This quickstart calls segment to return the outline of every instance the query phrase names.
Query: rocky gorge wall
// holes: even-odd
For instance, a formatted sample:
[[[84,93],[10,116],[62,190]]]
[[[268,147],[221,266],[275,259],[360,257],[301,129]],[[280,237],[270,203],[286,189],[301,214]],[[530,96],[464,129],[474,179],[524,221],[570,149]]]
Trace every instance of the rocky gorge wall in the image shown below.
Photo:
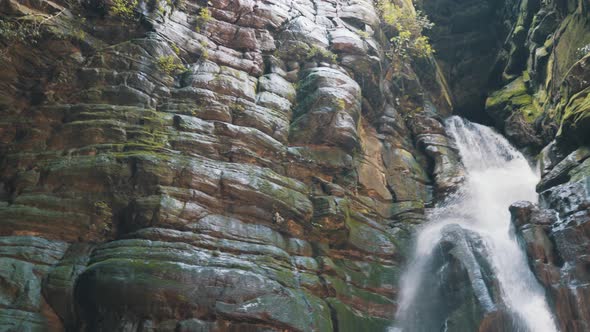
[[[590,8],[587,1],[522,1],[514,10],[516,22],[498,62],[505,64],[502,76],[503,87],[491,93],[486,102],[486,110],[497,124],[514,143],[534,153],[542,149],[538,156],[542,178],[537,187],[540,197],[539,207],[522,201],[511,207],[516,228],[527,251],[533,270],[546,289],[548,297],[554,307],[557,320],[562,331],[586,331],[590,329],[590,295],[588,267],[590,211],[590,155],[588,151],[590,140],[590,105],[588,101],[590,89],[590,48]]]
[[[515,227],[529,256],[531,267],[545,288],[562,331],[590,330],[588,275],[590,187],[588,52],[583,48],[590,43],[589,6],[586,0],[457,1],[425,0],[419,4],[436,24],[432,32],[437,59],[415,59],[397,72],[386,53],[390,47],[388,31],[372,0],[252,0],[102,1],[0,1],[0,331],[383,331],[392,323],[398,300],[400,276],[413,228],[424,221],[424,211],[462,180],[463,172],[457,152],[441,122],[453,112],[493,125],[541,164],[540,205],[521,202],[511,206]],[[468,280],[457,278],[462,284],[447,291],[462,302],[454,316],[483,331],[509,330],[499,317],[478,321]],[[466,268],[458,258],[451,273],[463,276]]]
[[[1,1],[0,112],[0,331],[380,331],[390,326],[396,306],[398,278],[412,228],[423,221],[424,209],[463,178],[457,154],[440,121],[453,110],[446,84],[433,59],[422,60],[418,71],[406,65],[402,73],[393,73],[387,56],[388,40],[373,1],[363,0],[201,0],[133,2],[91,0],[81,1]]]
[[[441,49],[448,79],[477,62],[470,56],[486,50],[495,56],[494,65],[475,70],[473,77],[458,75],[469,81],[475,81],[485,92],[480,101],[483,107],[473,110],[476,114],[467,115],[475,119],[488,119],[515,145],[529,154],[534,163],[538,163],[542,179],[536,187],[541,199],[538,205],[527,202],[516,202],[510,209],[517,234],[528,255],[531,268],[547,291],[547,297],[554,310],[559,327],[563,331],[590,331],[590,299],[588,254],[590,250],[590,235],[588,231],[590,223],[590,114],[589,94],[590,90],[590,5],[586,0],[565,0],[551,1],[523,0],[519,1],[506,1],[494,7],[484,4],[478,7],[481,11],[489,10],[486,18],[497,17],[495,22],[505,28],[498,30],[501,38],[486,42],[488,36],[475,28],[468,31],[471,38],[462,39],[461,29],[444,21],[438,18],[438,23],[442,25],[433,37],[435,47]],[[473,9],[477,1],[466,0],[455,4],[463,9],[454,14],[458,16]],[[458,100],[463,99],[464,89],[451,85],[451,94]],[[449,47],[458,43],[470,43],[478,48],[456,50]],[[437,1],[425,1],[427,10],[442,5]],[[461,52],[467,52],[467,57],[456,56]],[[432,17],[437,23],[437,15],[433,13]],[[469,94],[474,101],[478,95]]]

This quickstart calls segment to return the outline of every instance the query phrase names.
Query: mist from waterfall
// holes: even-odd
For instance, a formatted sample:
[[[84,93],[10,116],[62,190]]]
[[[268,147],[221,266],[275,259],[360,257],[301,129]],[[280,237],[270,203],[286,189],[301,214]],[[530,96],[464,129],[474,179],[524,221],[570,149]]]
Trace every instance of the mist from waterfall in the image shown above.
[[[433,269],[433,263],[438,259],[439,247],[449,230],[460,230],[474,236],[460,245],[470,250],[465,255],[473,262],[484,262],[496,279],[498,294],[492,294],[479,273],[486,266],[477,266],[469,272],[470,286],[482,309],[491,312],[498,309],[494,297],[501,298],[502,308],[516,323],[512,329],[516,331],[545,332],[558,331],[546,300],[544,291],[529,268],[527,259],[516,238],[510,220],[509,205],[520,200],[537,201],[535,187],[539,177],[521,153],[509,144],[507,140],[490,128],[470,122],[458,117],[451,117],[446,122],[447,131],[454,139],[466,170],[466,179],[457,192],[429,212],[427,223],[418,231],[413,256],[402,279],[400,299],[394,331],[412,332],[419,331],[439,331],[444,331],[450,304],[445,302],[452,300],[437,295],[434,285],[445,287],[440,280],[433,281],[441,271]]]

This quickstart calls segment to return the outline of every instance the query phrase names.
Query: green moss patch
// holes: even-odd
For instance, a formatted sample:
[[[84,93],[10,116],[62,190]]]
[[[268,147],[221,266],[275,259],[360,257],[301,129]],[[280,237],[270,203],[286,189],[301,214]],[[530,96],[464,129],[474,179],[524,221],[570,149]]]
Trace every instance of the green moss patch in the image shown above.
[[[528,77],[528,73],[524,73],[524,75],[516,79],[504,87],[504,88],[493,93],[486,99],[486,109],[495,120],[500,124],[514,112],[518,111],[522,113],[525,120],[530,123],[542,114],[542,111],[534,102],[533,96],[528,93],[525,83],[525,78]]]

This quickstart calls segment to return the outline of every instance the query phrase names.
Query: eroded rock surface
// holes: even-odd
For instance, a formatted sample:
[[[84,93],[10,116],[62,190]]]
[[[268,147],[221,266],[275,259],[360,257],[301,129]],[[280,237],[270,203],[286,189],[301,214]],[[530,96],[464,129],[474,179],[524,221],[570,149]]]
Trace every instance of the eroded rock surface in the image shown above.
[[[435,45],[441,50],[440,55],[445,73],[458,108],[471,100],[475,101],[483,94],[486,98],[485,105],[462,112],[472,119],[489,119],[511,142],[539,161],[541,176],[537,189],[540,195],[539,205],[520,202],[511,207],[517,232],[529,256],[531,266],[537,277],[546,288],[548,297],[562,331],[586,331],[590,329],[587,259],[590,240],[588,232],[590,203],[589,176],[590,104],[587,99],[590,86],[590,15],[587,1],[580,0],[560,1],[525,0],[521,1],[493,1],[462,0],[458,1],[425,1],[425,9],[440,26],[432,32]],[[471,68],[490,59],[490,64],[473,70],[471,75],[460,74],[467,68]],[[483,34],[482,30],[503,26],[492,34]],[[473,28],[476,17],[488,23]],[[455,47],[462,44],[475,46],[466,49]],[[481,57],[470,56],[483,50]],[[469,88],[458,82],[471,82]],[[458,10],[446,12],[450,7]],[[455,19],[464,15],[468,18]]]
[[[588,134],[588,119],[590,108],[586,101],[588,89],[590,31],[588,5],[583,1],[523,1],[512,7],[513,27],[498,61],[503,67],[502,82],[503,87],[490,94],[486,103],[486,109],[501,130],[516,144],[534,154],[538,153],[542,178],[537,187],[540,197],[539,206],[534,206],[528,203],[519,203],[512,206],[513,220],[529,256],[530,263],[537,277],[547,290],[547,295],[554,308],[558,324],[563,331],[587,331],[590,327],[587,258],[590,240],[588,232],[590,204]]]
[[[532,0],[516,3],[506,8],[506,16],[513,17],[511,29],[496,66],[502,69],[500,88],[493,87],[494,92],[487,98],[486,109],[497,125],[515,144],[537,152],[555,137],[571,151],[577,146],[588,144],[588,121],[589,107],[587,102],[588,88],[588,53],[590,42],[590,17],[587,4],[583,1],[542,1]]]
[[[440,122],[452,109],[447,90],[432,61],[423,67],[421,77],[410,71],[403,77],[412,87],[401,105],[402,92],[392,86],[389,59],[383,54],[389,43],[373,1],[281,0],[139,2],[131,18],[113,15],[114,2],[94,0],[77,3],[44,1],[27,4],[6,0],[0,10],[5,19],[29,19],[31,14],[46,18],[40,26],[41,38],[29,41],[3,37],[0,64],[0,154],[0,252],[0,329],[27,331],[255,331],[384,331],[391,323],[395,311],[400,266],[405,257],[405,244],[414,225],[423,221],[424,207],[432,203],[433,197],[451,190],[463,178],[459,159]]]
[[[547,290],[547,294],[554,306],[558,323],[563,331],[584,331],[590,328],[590,318],[587,306],[589,295],[588,253],[590,249],[588,230],[590,223],[590,179],[588,169],[588,155],[585,159],[579,158],[585,149],[583,148],[574,152],[552,168],[539,185],[541,200],[539,207],[528,202],[520,202],[511,206],[513,221],[523,242],[529,257],[529,261],[537,277]]]

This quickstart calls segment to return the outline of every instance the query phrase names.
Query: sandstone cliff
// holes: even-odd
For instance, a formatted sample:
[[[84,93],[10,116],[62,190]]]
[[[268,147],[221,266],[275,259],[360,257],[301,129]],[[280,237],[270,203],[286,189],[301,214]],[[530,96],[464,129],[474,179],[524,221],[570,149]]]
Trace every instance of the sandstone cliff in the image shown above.
[[[1,215],[0,328],[5,331],[84,330],[108,331],[293,330],[337,331],[383,330],[392,323],[403,251],[413,225],[423,221],[423,211],[437,193],[448,191],[462,177],[457,155],[439,120],[452,111],[445,84],[432,59],[421,62],[425,85],[409,65],[395,75],[385,52],[390,45],[373,1],[280,0],[126,2],[134,10],[126,12],[120,1],[57,1],[23,2],[2,1],[3,27],[24,26],[14,35],[5,31],[0,66],[1,143]]]
[[[511,208],[536,274],[548,290],[563,330],[586,331],[590,325],[587,261],[590,218],[589,142],[588,57],[579,55],[590,41],[590,17],[586,0],[553,1],[523,0],[512,3],[466,0],[451,6],[448,1],[425,0],[420,4],[438,26],[432,31],[438,58],[416,59],[400,67],[387,56],[391,37],[372,0],[169,0],[165,1],[55,0],[28,1],[4,0],[0,3],[0,314],[0,331],[382,331],[391,325],[396,308],[399,280],[413,228],[424,221],[424,211],[463,179],[459,157],[441,122],[454,111],[493,124],[517,145],[535,154],[542,150],[541,208],[522,203]],[[450,7],[449,16],[439,10]]]

